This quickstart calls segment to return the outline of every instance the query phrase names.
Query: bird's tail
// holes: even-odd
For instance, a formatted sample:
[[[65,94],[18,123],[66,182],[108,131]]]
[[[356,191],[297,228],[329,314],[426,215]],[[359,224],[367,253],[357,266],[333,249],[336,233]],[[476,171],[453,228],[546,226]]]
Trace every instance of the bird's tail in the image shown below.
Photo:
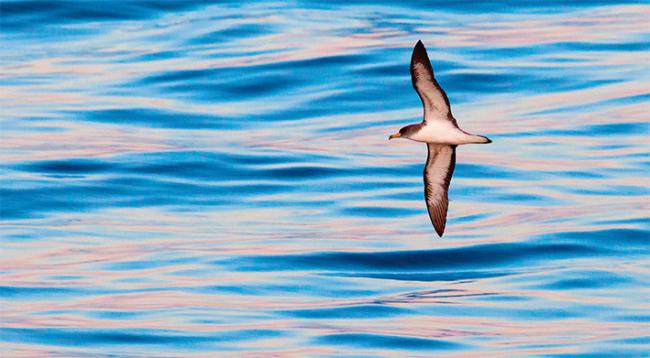
[[[492,143],[492,141],[488,138],[484,136],[478,135],[473,135],[472,142],[473,143],[483,144]]]

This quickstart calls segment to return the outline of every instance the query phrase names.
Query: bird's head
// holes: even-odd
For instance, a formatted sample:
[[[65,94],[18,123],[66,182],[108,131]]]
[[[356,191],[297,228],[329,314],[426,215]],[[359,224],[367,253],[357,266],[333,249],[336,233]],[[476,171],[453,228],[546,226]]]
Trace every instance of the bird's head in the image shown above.
[[[418,125],[416,124],[412,124],[414,125],[409,125],[402,128],[396,133],[392,135],[390,135],[388,139],[402,138],[406,138],[406,139],[410,138],[412,134],[416,132],[418,129]]]

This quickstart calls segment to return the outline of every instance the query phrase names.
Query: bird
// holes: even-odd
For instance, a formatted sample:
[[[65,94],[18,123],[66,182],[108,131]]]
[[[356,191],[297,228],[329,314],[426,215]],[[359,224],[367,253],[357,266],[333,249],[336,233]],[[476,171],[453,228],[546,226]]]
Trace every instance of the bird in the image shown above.
[[[452,114],[449,100],[445,92],[435,78],[433,70],[424,44],[419,40],[414,47],[411,58],[410,70],[413,87],[421,99],[423,106],[423,119],[421,123],[406,125],[388,139],[403,138],[427,144],[428,154],[423,174],[424,180],[424,195],[429,217],[438,236],[442,237],[444,233],[448,208],[448,190],[455,167],[456,157],[456,149],[457,145],[476,143],[484,144],[493,142],[485,136],[471,134],[460,129],[455,118]]]

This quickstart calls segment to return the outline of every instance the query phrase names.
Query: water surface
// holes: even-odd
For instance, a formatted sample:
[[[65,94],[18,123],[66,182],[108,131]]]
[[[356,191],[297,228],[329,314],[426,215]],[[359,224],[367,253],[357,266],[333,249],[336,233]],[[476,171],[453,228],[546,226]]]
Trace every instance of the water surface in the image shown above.
[[[600,356],[642,356],[650,350],[648,289],[650,282],[649,79],[650,7],[645,2],[601,1],[414,2],[410,5],[363,2],[267,2],[195,4],[183,1],[128,1],[105,4],[83,1],[8,1],[0,2],[1,56],[0,208],[2,219],[0,347],[4,356],[195,356],[276,354],[280,356]],[[419,121],[422,106],[411,86],[408,67],[412,46],[419,38],[427,45],[438,80],[447,91],[460,124],[469,131],[490,136],[494,144],[459,148],[446,235],[437,239],[426,213],[422,185],[424,145],[385,139],[403,125]]]

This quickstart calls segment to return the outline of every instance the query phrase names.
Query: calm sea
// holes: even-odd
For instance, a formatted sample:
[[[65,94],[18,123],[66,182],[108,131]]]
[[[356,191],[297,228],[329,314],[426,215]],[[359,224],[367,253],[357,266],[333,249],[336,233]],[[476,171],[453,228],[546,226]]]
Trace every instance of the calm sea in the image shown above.
[[[644,1],[418,1],[396,6],[395,2],[311,1],[193,2],[185,1],[5,1],[0,1],[0,213],[2,217],[0,267],[0,352],[3,357],[73,357],[350,356],[362,357],[393,356],[647,356],[650,349],[650,67],[650,5]],[[427,147],[408,141],[386,141],[389,134],[421,118],[421,103],[411,87],[408,64],[416,40],[426,43],[437,77],[451,99],[455,116],[465,130],[489,136],[494,144],[461,146],[450,192],[451,204],[445,237],[439,240],[430,224],[423,198],[422,169]]]

